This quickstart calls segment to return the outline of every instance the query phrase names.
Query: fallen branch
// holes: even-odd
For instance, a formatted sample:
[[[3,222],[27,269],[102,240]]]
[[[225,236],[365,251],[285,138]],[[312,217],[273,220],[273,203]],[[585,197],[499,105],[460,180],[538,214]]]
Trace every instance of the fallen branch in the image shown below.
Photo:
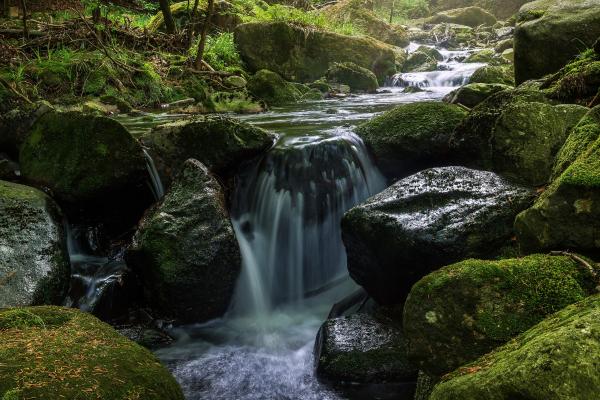
[[[13,38],[22,38],[24,33],[25,32],[21,29],[0,29],[0,34],[1,36],[5,36]],[[29,31],[28,34],[29,37],[43,37],[47,36],[47,33],[42,31]]]
[[[551,251],[550,254],[554,256],[566,256],[570,258],[579,264],[587,269],[592,276],[595,281],[600,285],[600,281],[599,277],[598,272],[595,267],[594,267],[587,261],[581,257],[575,254],[565,251]],[[596,291],[600,291],[600,286],[598,286]]]
[[[4,86],[10,91],[24,101],[29,104],[33,104],[33,102],[27,97],[23,94],[21,93],[8,82],[4,78],[0,77],[0,83]]]

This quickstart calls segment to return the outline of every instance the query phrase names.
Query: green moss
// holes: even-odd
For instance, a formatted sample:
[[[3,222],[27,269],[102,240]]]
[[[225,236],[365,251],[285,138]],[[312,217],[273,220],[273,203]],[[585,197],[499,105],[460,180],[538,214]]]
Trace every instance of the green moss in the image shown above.
[[[594,189],[600,188],[600,138],[594,144],[589,147],[587,151],[580,155],[572,165],[563,173],[559,179],[560,183],[583,188]]]
[[[348,85],[352,91],[375,92],[379,87],[378,81],[374,73],[367,69],[350,62],[344,63],[334,63],[327,72],[327,78],[330,82]]]
[[[0,322],[12,321],[16,314],[28,316],[26,322],[0,330],[0,393],[4,393],[4,397],[16,395],[20,398],[69,399],[104,399],[108,400],[159,399],[184,399],[181,391],[174,379],[149,351],[121,336],[109,326],[92,316],[75,310],[56,307],[36,307],[17,310],[0,311]]]
[[[274,72],[267,70],[262,70],[258,72],[248,80],[248,89],[253,96],[264,101],[269,105],[273,106],[280,105],[297,101],[302,97],[302,92],[295,86],[291,83],[285,81],[281,76]]]
[[[587,105],[591,99],[595,96],[600,87],[600,56],[591,49],[588,49],[573,61],[564,67],[545,82],[543,86],[549,97],[566,102],[573,102]]]
[[[514,72],[511,66],[486,66],[479,69],[471,76],[470,83],[487,83],[491,84],[493,83],[511,85],[515,85],[514,76]]]

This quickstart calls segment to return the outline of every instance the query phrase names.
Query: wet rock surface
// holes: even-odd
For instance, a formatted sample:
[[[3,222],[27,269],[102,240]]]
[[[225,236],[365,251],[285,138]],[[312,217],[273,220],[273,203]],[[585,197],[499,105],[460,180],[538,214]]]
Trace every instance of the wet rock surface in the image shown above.
[[[404,301],[413,284],[428,273],[442,266],[465,258],[490,256],[511,238],[514,217],[532,203],[532,191],[510,183],[493,173],[472,170],[460,167],[447,167],[426,170],[399,181],[386,190],[347,212],[342,221],[343,238],[348,254],[348,268],[353,279],[367,290],[374,299],[381,303],[400,303]]]

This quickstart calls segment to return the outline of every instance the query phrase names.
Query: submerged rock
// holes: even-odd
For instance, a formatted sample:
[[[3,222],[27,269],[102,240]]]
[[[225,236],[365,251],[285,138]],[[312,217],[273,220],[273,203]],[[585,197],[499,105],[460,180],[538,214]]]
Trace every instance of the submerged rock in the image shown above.
[[[0,310],[0,362],[4,367],[0,371],[0,391],[6,399],[35,398],[52,399],[80,399],[83,393],[88,393],[100,399],[113,400],[138,398],[152,400],[183,400],[183,395],[176,381],[151,352],[120,335],[113,328],[90,315],[73,309],[54,307],[31,307]]]
[[[135,193],[138,186],[144,187],[147,176],[145,161],[141,146],[119,122],[108,118],[86,115],[76,112],[61,113],[57,112],[48,112],[38,119],[20,150],[20,162],[22,175],[28,181],[50,189],[57,200],[68,203],[80,203],[97,202],[122,193]]]
[[[248,23],[238,26],[235,31],[235,42],[243,60],[251,71],[266,69],[276,72],[288,81],[311,82],[325,75],[331,63],[338,62],[352,62],[375,73],[379,81],[383,82],[385,78],[395,73],[395,53],[392,47],[372,38],[347,36],[325,31],[304,28],[283,22],[267,22],[263,23]]]
[[[401,180],[389,188],[346,213],[342,221],[343,240],[348,254],[348,267],[351,277],[366,290],[379,303],[402,303],[413,285],[422,277],[441,266],[469,257],[485,258],[492,255],[511,238],[514,217],[531,203],[533,195],[529,190],[513,185],[493,173],[472,170],[460,167],[447,167],[427,170]]]
[[[361,67],[351,62],[345,63],[335,63],[327,70],[327,80],[333,83],[348,85],[353,92],[361,92],[374,93],[379,87],[377,78],[370,70]]]
[[[582,264],[569,256],[532,255],[524,258],[497,261],[467,260],[443,268],[428,275],[413,286],[405,304],[404,313],[404,331],[409,342],[409,358],[430,376],[441,376],[469,362],[473,361],[533,326],[549,315],[594,293],[598,283],[595,276]]]
[[[428,23],[434,24],[445,23],[451,23],[473,27],[477,27],[481,25],[492,26],[497,22],[496,17],[480,7],[467,7],[455,9],[440,12],[428,19]]]
[[[515,399],[595,399],[600,391],[600,368],[598,364],[597,356],[600,351],[600,295],[596,295],[568,307],[543,321],[507,344],[482,357],[476,361],[461,368],[444,378],[433,390],[430,400],[475,400],[488,399],[492,400]]]
[[[228,307],[241,266],[241,257],[233,229],[226,210],[221,186],[209,173],[205,166],[196,160],[187,160],[161,204],[145,216],[134,238],[134,242],[128,253],[128,259],[141,279],[146,301],[163,316],[175,318],[179,323],[200,322],[221,316]]]
[[[517,84],[552,73],[557,72],[580,52],[582,47],[591,47],[600,35],[600,0],[539,0],[525,6],[521,12],[520,18],[523,22],[517,25],[514,42],[515,72]]]
[[[60,304],[64,299],[69,283],[69,262],[61,213],[57,205],[44,193],[31,187],[0,181],[0,308],[41,304]]]
[[[568,132],[586,112],[587,108],[573,105],[551,106],[541,92],[520,89],[515,91],[503,91],[492,96],[474,108],[469,115],[455,130],[452,136],[451,144],[455,147],[457,157],[470,166],[491,170],[518,182],[532,186],[541,186],[548,183],[552,171],[554,158],[568,136]]]
[[[467,111],[461,107],[440,102],[420,102],[416,103],[401,105],[359,126],[356,131],[371,151],[383,173],[390,178],[402,177],[425,168],[439,165],[449,158],[449,140],[454,128],[467,116]]]
[[[287,82],[278,74],[268,70],[260,70],[248,80],[248,89],[253,96],[265,102],[270,106],[282,105],[288,103],[292,103],[300,100],[303,94],[294,84]]]
[[[470,83],[455,90],[444,97],[444,101],[453,104],[460,104],[470,108],[473,108],[494,94],[504,90],[508,90],[512,88],[511,86],[500,84]]]
[[[167,186],[186,160],[192,158],[199,160],[213,172],[226,176],[236,172],[237,168],[245,161],[254,158],[271,147],[275,139],[273,135],[257,127],[230,117],[219,115],[205,115],[160,125],[141,138],[142,143],[147,146],[153,157],[163,182]]]

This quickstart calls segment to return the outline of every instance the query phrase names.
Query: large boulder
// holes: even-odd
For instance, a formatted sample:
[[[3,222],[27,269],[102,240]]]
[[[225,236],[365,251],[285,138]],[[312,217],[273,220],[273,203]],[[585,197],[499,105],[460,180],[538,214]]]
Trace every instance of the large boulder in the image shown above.
[[[327,320],[322,326],[318,334],[315,357],[317,365],[316,373],[319,378],[329,382],[340,383],[397,383],[415,381],[418,371],[408,362],[406,349],[407,345],[401,327],[397,325],[390,319],[360,313]]]
[[[549,182],[553,166],[554,158],[568,136],[570,130],[588,110],[584,107],[573,105],[550,105],[541,92],[522,90],[513,91],[503,91],[492,96],[474,108],[466,119],[455,129],[451,142],[456,148],[456,157],[467,165],[479,168],[488,169],[527,185],[534,186],[543,186]]]
[[[493,173],[472,170],[460,167],[447,167],[427,170],[401,180],[389,188],[346,213],[342,221],[343,240],[348,254],[348,267],[351,277],[366,290],[379,303],[402,303],[415,282],[433,270],[468,257],[486,258],[493,255],[512,238],[512,227],[515,216],[522,210],[528,207],[532,200],[532,192],[508,182]]]
[[[440,102],[421,102],[397,106],[391,110],[386,112],[359,126],[356,131],[370,149],[383,173],[390,178],[398,178],[428,167],[437,166],[447,160],[449,155],[449,140],[454,128],[467,116],[467,111],[461,107]]]
[[[373,72],[367,69],[350,62],[347,63],[334,63],[327,72],[327,80],[332,83],[348,85],[352,91],[357,92],[375,93],[379,86],[377,79]]]
[[[503,84],[470,83],[457,89],[445,96],[443,100],[451,104],[459,104],[471,108],[476,106],[494,94],[504,90],[508,90],[513,87]]]
[[[70,269],[62,217],[58,206],[44,193],[33,188],[7,182],[0,181],[0,308],[41,304],[60,304],[64,299],[69,283]]]
[[[598,283],[590,271],[576,259],[568,256],[533,255],[523,258],[488,261],[471,259],[445,267],[425,277],[414,285],[406,301],[404,311],[404,331],[409,342],[409,358],[431,376],[441,376],[469,362],[473,361],[533,326],[549,315],[594,293]]]
[[[247,67],[252,71],[267,69],[277,73],[288,81],[312,82],[324,76],[332,63],[337,62],[352,62],[375,73],[379,81],[383,82],[385,78],[395,73],[395,53],[391,46],[374,39],[366,37],[352,37],[325,31],[304,28],[283,22],[272,22],[260,23],[245,23],[237,27],[235,31],[235,43]]]
[[[146,215],[139,228],[128,254],[128,261],[139,275],[143,286],[145,299],[160,315],[171,317],[182,323],[204,321],[221,316],[227,310],[241,267],[241,257],[233,229],[226,210],[221,186],[198,160],[188,160],[161,204]]]
[[[387,23],[366,7],[363,0],[344,0],[325,7],[320,11],[331,21],[340,24],[351,24],[370,36],[388,44],[399,47],[406,47],[409,43],[408,35],[405,29],[398,25]]]
[[[476,70],[470,78],[468,82],[472,83],[499,84],[510,85],[514,85],[514,73],[511,66],[489,65],[491,66],[484,66]]]
[[[0,311],[0,368],[0,393],[3,399],[41,398],[51,400],[85,398],[95,398],[107,400],[117,400],[138,398],[152,400],[183,400],[182,390],[169,372],[150,351],[125,338],[111,327],[92,316],[77,310],[57,307],[31,307],[9,309]]]
[[[135,193],[138,187],[144,188],[147,177],[147,173],[144,155],[141,146],[119,122],[109,118],[86,115],[76,112],[49,112],[38,118],[21,148],[20,155],[21,172],[24,178],[28,181],[50,189],[57,200],[68,203],[80,203],[97,202],[118,194]]]
[[[248,90],[254,97],[265,102],[268,106],[276,106],[299,101],[302,97],[302,92],[293,84],[284,80],[281,76],[274,72],[267,70],[261,70],[249,78],[248,83]]]
[[[481,25],[492,26],[497,22],[496,17],[487,11],[479,7],[474,6],[472,7],[468,7],[449,10],[440,12],[428,19],[428,22],[432,24],[447,23],[451,23],[473,27],[477,27]]]
[[[272,146],[275,137],[264,130],[234,118],[220,115],[204,115],[168,123],[156,127],[141,138],[142,143],[147,147],[154,160],[159,173],[163,181],[167,186],[187,159],[192,158],[199,160],[213,172],[226,177],[234,173],[243,162],[259,155]]]
[[[517,25],[514,42],[515,72],[516,80],[518,84],[531,79],[541,78],[545,75],[556,72],[582,51],[582,46],[591,47],[600,35],[600,0],[540,0],[530,4],[534,5],[539,4],[539,8],[528,14],[530,19]]]
[[[525,251],[536,251],[544,249],[571,249],[596,252],[600,247],[600,139],[597,139],[544,191],[533,207],[518,215],[515,221],[515,228],[519,243]]]
[[[476,361],[463,367],[446,377],[433,390],[429,400],[477,400],[486,399],[493,400],[516,399],[573,399],[590,400],[595,399],[600,391],[600,368],[597,357],[600,350],[600,295],[596,295],[570,306],[546,319],[507,344],[482,357]]]

